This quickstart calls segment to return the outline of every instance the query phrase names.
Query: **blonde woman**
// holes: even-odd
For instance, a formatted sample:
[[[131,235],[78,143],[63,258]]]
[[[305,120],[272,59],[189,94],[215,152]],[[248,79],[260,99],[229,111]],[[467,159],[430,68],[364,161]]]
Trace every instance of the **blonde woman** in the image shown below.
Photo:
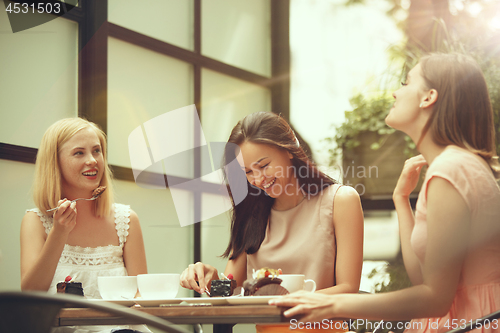
[[[114,203],[110,169],[107,163],[106,138],[104,132],[93,123],[80,118],[69,118],[58,121],[49,128],[44,135],[38,151],[34,184],[34,201],[37,208],[28,210],[22,221],[21,230],[21,289],[25,291],[29,290],[46,291],[56,294],[56,284],[65,280],[67,276],[73,277],[83,285],[85,296],[91,299],[101,298],[98,289],[97,276],[123,276],[147,273],[145,253],[141,229],[137,215],[129,206]],[[70,201],[79,198],[91,198],[94,190],[100,186],[107,186],[105,190],[96,201]],[[79,327],[77,332],[109,332],[111,328],[93,326],[85,328]],[[46,211],[55,207],[60,207],[53,212]]]
[[[409,73],[401,88],[394,93],[395,103],[386,119],[387,125],[409,134],[422,155],[407,160],[394,192],[393,198],[399,219],[401,241],[405,267],[414,286],[404,290],[374,295],[291,295],[270,303],[291,308],[284,313],[290,317],[300,315],[302,321],[316,321],[325,318],[344,317],[372,319],[401,320],[419,318],[407,325],[407,332],[445,332],[454,328],[464,327],[479,318],[500,309],[500,189],[497,183],[500,170],[495,145],[493,114],[485,79],[477,63],[470,57],[458,54],[433,54],[423,58]],[[408,199],[418,180],[423,165],[429,165],[418,200],[414,216]],[[497,318],[474,332],[499,332],[500,324]]]

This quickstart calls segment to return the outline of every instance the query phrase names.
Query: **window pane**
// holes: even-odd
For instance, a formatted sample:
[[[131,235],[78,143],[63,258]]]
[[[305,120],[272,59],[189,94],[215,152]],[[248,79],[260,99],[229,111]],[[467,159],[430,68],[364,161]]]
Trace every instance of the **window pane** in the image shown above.
[[[46,129],[53,123],[61,118],[77,116],[77,92],[78,26],[75,22],[61,18],[57,18],[27,30],[13,33],[5,10],[0,10],[0,71],[2,79],[0,81],[0,141],[12,144],[37,148]],[[48,15],[46,14],[22,14],[26,15]]]
[[[220,272],[224,272],[227,261],[226,259],[220,257],[223,253],[228,245],[230,236],[230,224],[229,213],[225,213],[203,221],[201,225],[202,226],[201,233],[201,261],[204,262],[209,263],[215,267]],[[209,194],[202,194],[202,205],[203,209],[215,202],[216,203],[219,199],[217,195]]]
[[[140,221],[146,251],[148,268],[148,273],[176,273],[181,272],[193,261],[193,233],[192,226],[188,227],[181,227],[179,223],[177,211],[178,206],[174,206],[173,195],[169,189],[157,190],[138,188],[134,183],[126,181],[114,180],[116,196],[120,199],[120,203],[126,204],[130,204],[132,209],[137,213]],[[188,297],[192,295],[192,292],[184,288],[179,288],[179,292],[178,297]],[[187,208],[183,212],[192,212],[192,200],[185,200]]]
[[[232,65],[266,76],[271,76],[271,40],[270,17],[270,0],[213,0],[209,1],[202,1],[202,53],[207,56]]]
[[[25,163],[0,159],[0,183],[2,193],[0,203],[0,211],[2,211],[2,217],[0,239],[0,272],[2,287],[2,291],[9,290],[19,290],[20,286],[20,244],[19,240],[20,224],[22,216],[26,209],[35,208],[32,198],[32,188],[35,170],[35,165],[30,163]]]
[[[204,134],[207,142],[226,142],[230,134],[232,129],[240,119],[251,113],[263,111],[271,111],[271,98],[270,91],[265,88],[209,70],[202,69],[201,120]],[[221,166],[221,161],[213,161],[215,171]],[[211,166],[202,165],[202,170],[210,170]],[[204,177],[204,180],[217,182],[217,180]],[[206,162],[206,158],[202,158],[202,162]]]
[[[120,166],[131,167],[128,148],[128,137],[133,130],[155,117],[176,109],[190,105],[194,103],[193,82],[193,70],[190,64],[133,45],[110,37],[108,45],[108,126],[109,160],[111,164]],[[164,144],[175,144],[175,142],[168,142]]]
[[[194,9],[193,0],[149,0],[145,1],[127,0],[108,0],[108,21],[137,32],[172,44],[186,49],[193,50],[194,40]]]

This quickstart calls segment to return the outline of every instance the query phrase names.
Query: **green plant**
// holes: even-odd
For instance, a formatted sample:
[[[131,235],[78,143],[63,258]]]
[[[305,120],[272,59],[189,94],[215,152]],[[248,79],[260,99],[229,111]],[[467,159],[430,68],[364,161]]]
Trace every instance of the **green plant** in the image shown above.
[[[391,92],[387,89],[375,94],[369,95],[357,94],[350,99],[352,110],[345,112],[345,121],[340,125],[334,128],[335,136],[324,139],[329,146],[330,166],[336,165],[344,150],[352,150],[361,144],[359,137],[362,132],[376,132],[380,138],[370,144],[371,149],[376,150],[383,146],[389,134],[396,132],[385,124],[385,118],[394,102]],[[465,43],[448,36],[440,48],[441,52],[458,52],[468,54],[475,58],[483,71],[489,90],[494,116],[494,122],[496,133],[497,152],[500,152],[500,56],[487,50],[475,48],[470,50]],[[401,59],[403,55],[406,60],[400,74],[392,74],[404,78],[408,69],[413,67],[421,53],[416,50],[404,50],[394,46],[391,51],[393,57]],[[415,143],[406,135],[406,145],[404,152],[407,157],[415,155]],[[442,21],[436,24],[444,24]]]
[[[339,126],[335,128],[335,135],[324,140],[332,146],[329,150],[331,157],[330,162],[330,166],[334,165],[344,150],[351,150],[361,145],[360,134],[364,132],[375,132],[380,136],[378,140],[371,143],[371,149],[376,150],[382,147],[388,136],[396,131],[385,124],[385,119],[394,102],[392,95],[388,92],[383,92],[369,97],[359,94],[349,99],[353,109],[345,112],[345,121]],[[414,144],[409,137],[406,137],[407,146],[405,150],[406,155],[410,155],[414,148]]]
[[[407,37],[402,46],[395,46],[389,49],[389,55],[394,60],[404,62],[401,77],[404,77],[406,72],[415,65],[418,59],[424,54],[430,52],[458,52],[468,54],[474,57],[483,71],[488,85],[494,114],[494,121],[496,132],[497,153],[500,151],[500,50],[498,46],[500,39],[500,28],[494,28],[492,23],[500,13],[500,7],[496,1],[484,0],[466,0],[461,2],[462,5],[452,4],[447,0],[432,0],[424,2],[417,0],[404,1],[400,0],[386,0],[390,8],[387,13],[397,24]],[[356,6],[365,4],[367,0],[345,0],[345,6]],[[349,149],[350,143],[339,140],[330,140],[341,144],[346,143],[345,149]],[[332,151],[332,161],[336,160],[338,153],[334,147]],[[470,4],[476,5],[477,12],[470,11]]]
[[[368,276],[369,279],[379,276],[389,275],[389,282],[383,282],[375,284],[375,293],[387,292],[394,291],[410,287],[411,283],[406,271],[401,253],[395,259],[382,267],[373,269]],[[380,330],[380,333],[386,333],[390,331],[397,333],[401,333],[405,329],[397,329],[398,325],[397,320],[383,324],[384,329]],[[363,333],[371,331],[377,325],[378,321],[372,321],[357,328],[357,333]],[[408,321],[402,321],[399,325],[403,325]]]

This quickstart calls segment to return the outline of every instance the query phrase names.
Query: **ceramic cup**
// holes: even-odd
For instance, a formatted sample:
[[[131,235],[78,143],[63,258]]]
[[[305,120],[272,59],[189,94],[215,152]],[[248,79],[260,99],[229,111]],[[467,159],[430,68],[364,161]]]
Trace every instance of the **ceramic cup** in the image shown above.
[[[302,290],[313,292],[316,290],[316,284],[314,280],[309,279],[305,280],[305,275],[297,274],[282,274],[278,277],[284,281],[280,284],[291,293]]]
[[[137,276],[102,276],[98,278],[98,288],[100,294],[103,299],[114,300],[133,299],[137,292]]]
[[[141,274],[137,276],[138,289],[143,299],[170,299],[176,297],[179,289],[180,274]]]

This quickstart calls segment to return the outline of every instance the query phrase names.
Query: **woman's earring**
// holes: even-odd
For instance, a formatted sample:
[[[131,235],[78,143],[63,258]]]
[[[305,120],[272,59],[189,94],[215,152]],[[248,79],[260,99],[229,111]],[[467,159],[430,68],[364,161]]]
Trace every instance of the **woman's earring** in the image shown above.
[[[422,108],[423,108],[423,103],[424,102],[420,103],[419,107]]]

